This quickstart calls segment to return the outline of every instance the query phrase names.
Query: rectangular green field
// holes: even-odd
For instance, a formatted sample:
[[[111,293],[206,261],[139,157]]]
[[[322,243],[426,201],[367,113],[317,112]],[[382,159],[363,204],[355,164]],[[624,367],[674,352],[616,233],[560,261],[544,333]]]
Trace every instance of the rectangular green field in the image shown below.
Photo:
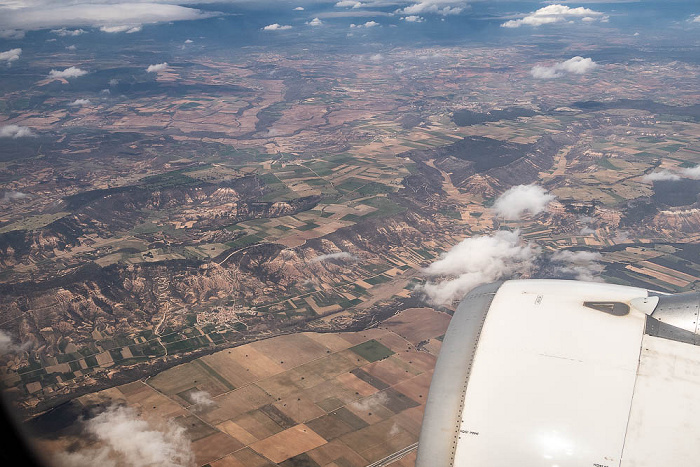
[[[349,349],[370,362],[381,360],[395,354],[391,350],[377,341],[373,339],[355,346]]]

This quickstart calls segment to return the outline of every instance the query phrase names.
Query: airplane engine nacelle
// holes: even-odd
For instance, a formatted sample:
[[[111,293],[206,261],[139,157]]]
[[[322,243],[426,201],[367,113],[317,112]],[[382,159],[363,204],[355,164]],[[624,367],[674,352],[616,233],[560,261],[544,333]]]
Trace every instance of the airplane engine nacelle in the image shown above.
[[[416,467],[550,467],[554,466],[607,467],[698,466],[700,446],[696,439],[700,431],[700,292],[666,295],[640,288],[600,283],[554,280],[520,280],[484,285],[473,290],[461,301],[445,335],[428,394],[416,459]]]

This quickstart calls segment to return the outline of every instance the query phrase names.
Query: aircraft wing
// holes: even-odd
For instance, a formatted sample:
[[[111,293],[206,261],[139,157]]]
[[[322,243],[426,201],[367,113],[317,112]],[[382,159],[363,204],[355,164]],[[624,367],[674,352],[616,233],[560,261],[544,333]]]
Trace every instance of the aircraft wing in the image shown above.
[[[481,286],[469,293],[459,306],[446,333],[430,387],[417,454],[417,467],[562,467],[567,466],[600,467],[700,466],[700,351],[698,331],[699,293],[664,295],[639,288],[599,283],[553,280],[518,280]]]

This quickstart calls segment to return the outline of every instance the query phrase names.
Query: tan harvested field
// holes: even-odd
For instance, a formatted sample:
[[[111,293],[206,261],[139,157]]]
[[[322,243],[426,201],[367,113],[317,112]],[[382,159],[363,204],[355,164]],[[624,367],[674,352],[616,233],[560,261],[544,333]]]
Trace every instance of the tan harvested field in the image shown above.
[[[450,316],[427,309],[407,309],[378,328],[358,332],[338,333],[301,333],[277,337],[221,351],[172,368],[144,381],[138,381],[84,396],[78,400],[85,405],[120,403],[132,406],[146,420],[157,423],[172,419],[186,429],[198,466],[208,464],[213,467],[268,466],[273,465],[321,467],[363,467],[417,442],[423,410],[436,357],[427,351],[416,349],[416,344],[443,334]],[[205,390],[214,403],[202,405],[193,404],[192,393]],[[410,455],[392,465],[410,466],[415,456]]]
[[[282,368],[289,369],[325,355],[327,349],[320,344],[309,338],[303,334],[295,334],[273,339],[268,339],[250,344],[251,347],[259,351],[269,358],[282,366]]]
[[[217,424],[229,419],[232,419],[241,415],[250,410],[253,410],[266,404],[273,402],[272,397],[258,386],[254,385],[250,385],[237,390],[233,391],[218,397],[214,399],[217,407],[202,414],[202,418],[206,421],[212,424]]]
[[[400,360],[393,356],[383,360],[372,363],[364,367],[363,370],[370,375],[391,385],[397,384],[415,375],[407,369],[404,369],[403,365],[399,365]]]
[[[173,395],[183,392],[195,386],[210,393],[215,396],[229,390],[224,384],[205,370],[202,366],[194,362],[175,367],[172,374],[161,373],[149,379],[148,384],[164,394]]]
[[[206,464],[219,458],[233,451],[239,450],[244,445],[221,431],[204,438],[193,442],[193,449],[197,464],[201,465]]]
[[[422,341],[443,335],[446,330],[450,320],[450,316],[445,313],[438,312],[428,308],[412,308],[403,311],[395,316],[382,323],[381,328],[387,329],[401,336],[415,345]]]
[[[274,462],[278,463],[295,456],[318,447],[326,443],[326,440],[317,434],[304,424],[300,424],[269,437],[253,444],[251,448],[263,455]]]

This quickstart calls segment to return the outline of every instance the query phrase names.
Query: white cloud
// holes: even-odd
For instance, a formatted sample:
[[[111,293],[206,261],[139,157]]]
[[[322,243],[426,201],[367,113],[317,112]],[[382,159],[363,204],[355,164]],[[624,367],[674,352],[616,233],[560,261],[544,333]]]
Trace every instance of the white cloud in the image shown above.
[[[596,252],[578,251],[574,252],[566,250],[554,253],[550,259],[555,263],[561,263],[555,270],[555,274],[560,275],[564,274],[568,275],[572,275],[578,280],[595,281],[600,280],[599,277],[604,268],[598,261],[602,260],[602,255]]]
[[[29,127],[10,124],[12,125],[8,125],[0,127],[0,138],[12,138],[14,139],[24,137],[30,137],[35,136]]]
[[[11,336],[4,331],[0,330],[0,355],[5,354],[10,352],[14,346],[12,342]]]
[[[439,304],[446,304],[461,298],[471,289],[481,284],[494,281],[502,278],[515,276],[527,273],[532,268],[532,263],[538,254],[538,249],[528,244],[521,244],[518,231],[499,231],[491,236],[479,236],[467,238],[442,255],[439,259],[424,270],[425,274],[429,276],[443,276],[444,280],[436,282],[428,282],[420,288],[432,303]]]
[[[529,212],[533,215],[537,214],[545,210],[547,206],[555,197],[543,188],[537,185],[519,185],[509,189],[497,198],[492,208],[497,216],[501,216],[508,220],[518,220],[525,212]]]
[[[104,412],[85,422],[85,427],[88,435],[96,438],[102,447],[60,453],[56,457],[59,466],[84,467],[99,465],[103,467],[112,467],[118,465],[129,465],[137,467],[166,466],[175,467],[194,467],[195,463],[191,445],[185,429],[171,421],[161,427],[154,427],[140,417],[133,408],[112,406]]]
[[[696,179],[700,179],[700,165],[688,168],[683,168],[674,172],[667,170],[662,170],[658,172],[653,172],[644,176],[642,180],[651,182],[658,181],[676,181],[682,178]]]
[[[388,437],[392,437],[395,436],[401,432],[400,427],[397,422],[394,422],[389,432],[388,433]]]
[[[459,14],[466,8],[467,4],[464,0],[424,0],[408,6],[402,9],[399,9],[394,13],[411,16],[429,13],[438,14],[445,16]]]
[[[613,238],[614,241],[618,243],[628,241],[630,238],[630,234],[626,231],[618,231]]]
[[[110,79],[108,83],[110,87],[111,86],[115,86],[119,84],[119,80],[114,78],[112,79]]]
[[[667,170],[662,170],[658,172],[653,172],[644,176],[643,180],[651,182],[656,181],[672,181],[679,180],[682,178],[677,174]]]
[[[0,200],[0,203],[4,203],[14,201],[26,199],[30,197],[28,194],[16,191],[6,191],[3,196]]]
[[[344,8],[348,7],[351,8],[355,8],[353,9],[359,8],[366,5],[361,2],[352,0],[341,0],[335,4],[335,7]]]
[[[315,257],[310,260],[311,263],[320,262],[331,260],[338,261],[357,261],[358,258],[354,255],[350,253],[346,252],[335,252],[337,253],[332,253],[320,255]]]
[[[69,45],[71,46],[67,46],[65,50],[74,51],[78,48],[74,45]]]
[[[183,42],[186,44],[189,44],[193,43],[193,40],[189,39],[187,39]]]
[[[295,11],[304,11],[304,7],[298,6],[299,7],[295,7],[294,10]]]
[[[317,17],[312,20],[306,23],[307,24],[313,26],[319,26],[323,24],[323,22]]]
[[[292,26],[290,25],[281,25],[277,23],[276,23],[265,26],[261,29],[265,31],[266,31],[287,30],[292,28]]]
[[[681,175],[687,178],[696,179],[700,179],[700,165],[697,166],[689,168],[685,168],[681,170]]]
[[[20,352],[28,349],[31,344],[29,341],[21,345],[18,345],[13,342],[11,336],[6,332],[0,329],[0,355],[11,353]]]
[[[388,395],[384,392],[378,392],[361,400],[355,401],[349,404],[352,408],[358,411],[365,412],[369,412],[380,409],[382,405],[388,403]]]
[[[575,56],[570,59],[563,62],[555,66],[569,73],[579,74],[583,74],[595,68],[598,65],[590,58],[584,58],[579,56]]]
[[[59,28],[61,29],[54,29],[50,31],[50,32],[62,37],[72,37],[81,35],[86,33],[88,32],[82,29],[78,29],[72,30],[64,28]]]
[[[139,32],[142,30],[142,25],[138,24],[130,24],[128,25],[122,25],[104,26],[100,27],[100,31],[107,33],[120,33],[124,32],[128,34]]]
[[[530,73],[534,78],[541,79],[550,79],[562,77],[567,73],[580,74],[586,73],[596,68],[597,64],[590,58],[585,58],[577,56],[551,66],[536,66],[532,68]]]
[[[384,56],[382,54],[378,53],[370,56],[369,59],[372,61],[379,61],[383,60]]]
[[[416,15],[409,15],[411,16],[402,17],[401,20],[403,20],[407,22],[423,22],[424,20],[424,18]]]
[[[164,70],[168,68],[168,64],[167,62],[163,62],[163,63],[149,65],[146,69],[147,73],[151,73],[155,72],[156,73]]]
[[[575,18],[581,18],[587,22],[596,21],[606,22],[609,18],[601,12],[582,7],[572,8],[568,6],[557,4],[552,4],[530,13],[522,18],[514,20],[510,20],[501,24],[501,27],[510,28],[516,28],[524,25],[536,27],[541,25],[568,22]]]
[[[216,16],[220,13],[202,11],[194,8],[154,1],[146,1],[118,2],[107,0],[92,3],[80,2],[57,2],[46,0],[37,0],[30,3],[24,3],[16,8],[4,8],[0,17],[0,29],[11,30],[33,30],[89,26],[90,27],[118,27],[124,25],[131,25],[124,32],[144,24],[150,24],[174,21],[195,20]]]
[[[366,23],[357,25],[358,24],[351,24],[350,27],[353,28],[370,28],[380,26],[380,23],[373,21],[367,21]]]
[[[700,15],[695,15],[697,16],[692,17],[691,22],[696,23],[700,23]]]
[[[0,38],[5,39],[12,39],[16,40],[19,39],[23,39],[25,36],[25,31],[16,29],[0,29]]]
[[[65,79],[74,78],[86,75],[88,72],[74,66],[70,67],[61,71],[53,69],[50,71],[49,76],[50,78],[59,79]]]
[[[4,52],[0,52],[0,61],[5,61],[8,66],[13,62],[19,60],[22,52],[22,48],[15,48]]]
[[[189,398],[193,405],[194,410],[203,410],[210,407],[216,405],[209,393],[205,391],[200,390],[198,391],[194,391],[189,394]]]
[[[90,105],[91,103],[92,102],[88,99],[82,98],[81,99],[77,99],[69,104],[69,106],[81,106]]]

